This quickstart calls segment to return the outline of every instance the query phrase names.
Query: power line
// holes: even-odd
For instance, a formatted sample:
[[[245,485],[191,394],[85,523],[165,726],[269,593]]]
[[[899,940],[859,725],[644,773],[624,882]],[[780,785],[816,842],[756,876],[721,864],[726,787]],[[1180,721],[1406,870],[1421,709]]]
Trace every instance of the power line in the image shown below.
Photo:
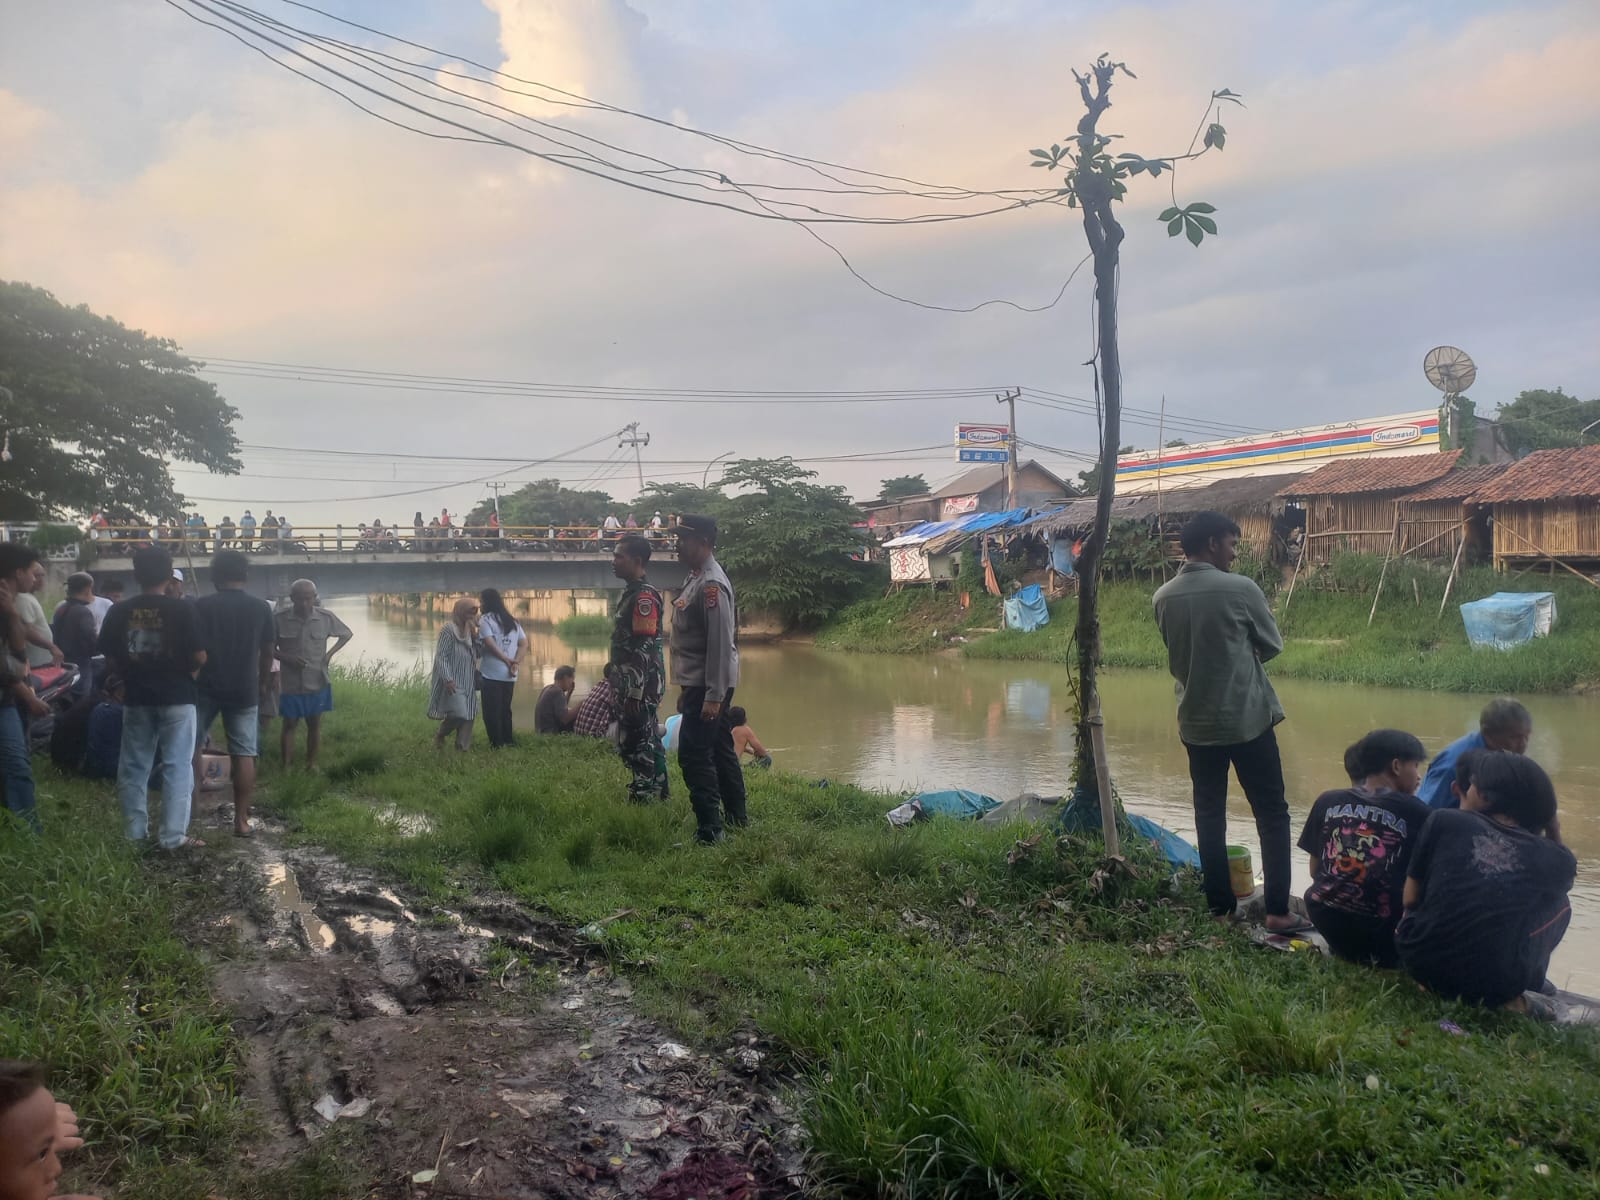
[[[638,152],[611,147],[627,155],[664,164],[667,174],[714,176],[726,189],[754,203],[755,209],[705,196],[691,196],[661,185],[661,172],[642,172],[604,159],[472,105],[430,96],[397,80],[369,58],[357,62],[318,42],[318,35],[309,34],[232,0],[215,0],[223,12],[200,0],[164,0],[168,5],[198,23],[223,32],[277,65],[328,90],[364,113],[405,130],[444,140],[471,141],[512,149],[561,167],[659,196],[720,208],[747,216],[794,223],[841,261],[851,276],[881,296],[931,311],[969,313],[997,304],[1032,313],[1048,310],[1060,302],[1083,262],[1075,266],[1054,297],[1042,305],[1026,305],[1004,298],[992,298],[969,305],[942,305],[917,300],[892,291],[869,280],[838,247],[811,227],[815,224],[911,225],[940,223],[993,216],[1041,204],[1060,204],[1065,198],[1062,190],[1024,195],[996,207],[975,212],[918,214],[910,216],[874,217],[838,213],[791,201],[761,199],[751,193],[756,184],[741,184],[720,173],[674,165]],[[553,154],[468,125],[415,104],[354,77],[264,32],[264,28],[289,36],[302,32],[302,42],[333,58],[378,76],[389,84],[431,102],[473,112],[574,151],[576,155]],[[267,44],[346,84],[439,125],[463,132],[459,134],[439,133],[382,115],[342,89],[284,61],[256,42]],[[693,181],[676,180],[672,183],[726,195],[724,190]],[[811,216],[776,211],[775,205],[804,208]],[[192,7],[236,28],[230,29],[196,14]],[[433,86],[456,95],[466,95],[434,81]],[[592,106],[620,112],[625,110],[591,102]],[[971,192],[972,196],[1002,194]]]

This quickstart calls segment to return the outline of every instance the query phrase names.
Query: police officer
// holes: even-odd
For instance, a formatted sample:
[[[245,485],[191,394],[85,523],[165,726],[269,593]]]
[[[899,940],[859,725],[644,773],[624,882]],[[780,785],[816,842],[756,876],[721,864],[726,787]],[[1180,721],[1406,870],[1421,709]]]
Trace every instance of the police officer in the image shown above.
[[[619,751],[624,764],[633,772],[628,795],[634,803],[648,803],[656,799],[667,800],[669,793],[666,758],[657,727],[657,708],[664,695],[665,681],[661,636],[664,605],[662,595],[645,579],[652,546],[643,536],[632,534],[619,539],[613,554],[613,572],[625,585],[617,604],[611,640],[610,668],[616,670],[612,680],[621,700]]]
[[[696,840],[706,845],[722,839],[724,823],[740,827],[748,823],[743,773],[733,742],[729,708],[739,676],[735,599],[731,584],[714,556],[718,523],[710,516],[686,515],[668,531],[678,538],[678,558],[690,571],[674,606],[672,629],[673,682],[682,688],[678,708],[682,716],[679,738],[679,761],[697,821]]]

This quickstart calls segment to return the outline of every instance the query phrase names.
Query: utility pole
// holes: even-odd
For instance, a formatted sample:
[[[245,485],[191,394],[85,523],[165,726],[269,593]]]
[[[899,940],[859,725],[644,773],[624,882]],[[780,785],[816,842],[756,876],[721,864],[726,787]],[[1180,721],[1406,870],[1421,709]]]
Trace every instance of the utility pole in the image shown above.
[[[650,444],[650,434],[646,433],[642,435],[638,434],[639,422],[634,422],[624,427],[623,432],[624,436],[619,437],[618,448],[631,445],[635,451],[636,467],[640,492],[644,490],[645,485],[642,470],[642,460],[640,456],[640,446]]]
[[[503,482],[497,481],[488,484],[487,487],[493,491],[494,495],[493,506],[497,525],[501,524],[500,497],[500,493],[503,488],[510,485]]]
[[[1015,403],[1020,397],[1020,388],[1015,388],[1003,395],[996,397],[997,403],[1009,405],[1008,435],[1007,440],[1008,451],[1006,465],[1007,510],[1016,508],[1016,485],[1017,453],[1018,449],[1015,416]]]

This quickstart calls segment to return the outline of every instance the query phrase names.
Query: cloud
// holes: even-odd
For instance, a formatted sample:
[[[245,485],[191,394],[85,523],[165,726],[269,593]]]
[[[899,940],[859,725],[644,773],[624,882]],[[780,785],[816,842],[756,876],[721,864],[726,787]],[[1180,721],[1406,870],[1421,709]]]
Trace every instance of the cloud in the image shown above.
[[[1267,7],[1231,0],[1123,7],[1082,16],[1030,4],[971,5],[952,17],[832,25],[791,12],[651,3],[639,14],[617,1],[488,0],[505,70],[794,151],[921,179],[989,187],[1040,186],[1025,150],[1067,134],[1077,109],[1068,65],[1109,46],[1140,74],[1119,82],[1110,122],[1141,153],[1181,151],[1213,86],[1244,91],[1250,108],[1228,112],[1229,147],[1180,173],[1180,195],[1216,202],[1223,236],[1195,251],[1156,223],[1166,183],[1141,183],[1127,207],[1122,326],[1130,403],[1198,418],[1281,426],[1287,398],[1311,420],[1419,407],[1421,351],[1441,340],[1465,345],[1479,358],[1484,405],[1539,384],[1600,392],[1588,264],[1600,249],[1587,209],[1600,175],[1588,146],[1600,131],[1600,99],[1588,66],[1600,53],[1600,21],[1587,6],[1512,7],[1465,15],[1366,4]],[[380,124],[176,14],[134,20],[116,8],[111,39],[48,9],[26,37],[78,39],[78,70],[35,74],[0,97],[0,155],[31,167],[0,182],[0,259],[11,273],[207,353],[469,375],[645,386],[821,388],[1031,384],[1080,395],[1088,389],[1087,278],[1050,312],[927,313],[872,296],[799,230],[640,195],[496,149],[428,140]],[[992,403],[738,409],[528,403],[225,379],[248,442],[542,456],[641,418],[661,459],[703,459],[732,447],[749,454],[820,453],[944,443],[956,418],[991,415]],[[1035,304],[1053,295],[1084,249],[1074,213],[1038,210],[1002,219],[924,228],[827,230],[869,278],[908,295],[957,305],[999,294]],[[770,163],[615,118],[500,96],[530,115],[712,169],[793,182]],[[142,96],[136,149],[114,163],[100,149],[95,112],[115,113],[129,94]],[[828,477],[867,494],[885,474],[955,472],[942,460],[828,469]],[[1031,436],[1058,445],[1091,445],[1088,421],[1029,409]],[[184,480],[195,494],[280,499],[267,482]],[[317,495],[366,492],[349,469],[324,471]],[[879,43],[890,66],[873,77],[855,73]],[[448,496],[453,507],[478,498],[475,486]],[[176,76],[184,86],[168,103],[161,84]],[[741,56],[740,20],[757,47]]]

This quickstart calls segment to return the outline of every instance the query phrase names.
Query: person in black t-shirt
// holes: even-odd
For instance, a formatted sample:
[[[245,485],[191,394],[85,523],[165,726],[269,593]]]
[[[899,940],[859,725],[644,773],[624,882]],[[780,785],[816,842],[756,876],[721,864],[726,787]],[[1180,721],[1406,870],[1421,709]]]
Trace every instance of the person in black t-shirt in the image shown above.
[[[197,734],[193,761],[198,780],[201,750],[216,716],[222,715],[231,760],[230,776],[234,800],[234,835],[251,837],[250,815],[259,749],[259,709],[263,684],[270,680],[276,634],[272,609],[267,602],[244,591],[249,561],[239,551],[225,550],[215,554],[210,567],[215,593],[201,598],[195,606],[207,659],[198,677]]]
[[[1309,917],[1337,956],[1389,968],[1399,964],[1393,934],[1403,912],[1403,892],[1409,860],[1430,810],[1415,794],[1428,755],[1417,737],[1399,730],[1381,729],[1368,734],[1346,752],[1345,767],[1355,786],[1323,793],[1313,806],[1297,844],[1310,855],[1311,883],[1304,896]]]
[[[1474,751],[1459,768],[1469,779],[1459,809],[1434,810],[1413,854],[1404,895],[1405,912],[1395,939],[1405,970],[1432,992],[1484,1005],[1525,1010],[1522,992],[1542,990],[1551,956],[1572,917],[1568,894],[1575,880],[1576,860],[1571,851],[1550,836],[1558,808],[1554,788],[1546,773],[1526,756],[1500,751]]]
[[[126,835],[139,842],[149,834],[147,789],[157,756],[161,760],[163,811],[158,843],[165,850],[205,844],[187,834],[192,802],[196,691],[194,675],[206,661],[193,604],[163,594],[174,573],[170,553],[158,547],[147,547],[134,553],[134,573],[143,593],[114,605],[108,612],[101,628],[100,647],[111,671],[123,680],[126,694],[117,788],[124,814]]]

